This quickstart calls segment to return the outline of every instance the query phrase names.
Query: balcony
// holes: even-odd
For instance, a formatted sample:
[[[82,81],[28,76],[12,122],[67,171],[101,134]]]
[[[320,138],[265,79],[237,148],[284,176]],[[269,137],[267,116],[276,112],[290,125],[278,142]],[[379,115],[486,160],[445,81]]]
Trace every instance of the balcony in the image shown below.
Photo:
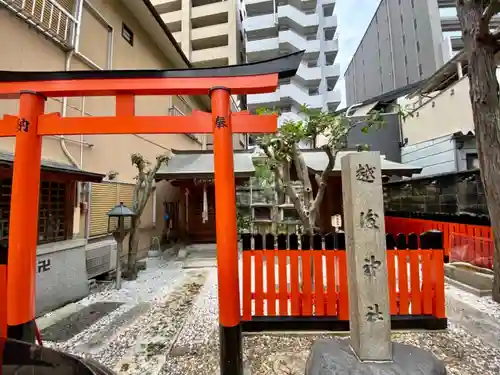
[[[305,10],[315,10],[317,6],[317,0],[276,0],[276,2],[278,6],[291,5],[298,9]]]
[[[191,9],[191,21],[193,29],[203,27],[220,24],[228,22],[228,7],[230,3],[226,1],[227,2],[219,2],[211,4],[202,5]]]
[[[318,39],[312,40],[308,40],[302,36],[298,34],[292,30],[288,30],[284,31],[280,31],[278,35],[280,52],[282,51],[291,53],[303,50],[305,51],[304,56],[305,60],[315,60],[319,57],[320,49],[320,42]]]
[[[299,10],[291,5],[285,5],[283,6],[279,6],[277,14],[280,26],[287,26],[291,29],[296,31],[301,34],[312,34],[317,32],[319,25],[319,17],[317,13],[313,14],[307,14]]]
[[[270,38],[258,40],[248,41],[246,43],[246,54],[247,62],[251,62],[265,60],[277,57],[279,56],[279,47],[278,38],[276,37],[274,38]]]
[[[173,11],[169,13],[162,14],[161,17],[163,21],[171,32],[175,33],[181,31],[182,27],[182,12],[183,11],[179,10],[177,11]]]
[[[216,47],[204,49],[200,49],[195,51],[192,51],[191,56],[191,60],[193,64],[197,67],[203,67],[218,66],[227,65],[229,53],[229,46],[222,46],[220,47]]]
[[[325,56],[327,65],[333,65],[337,56],[339,48],[339,44],[338,39],[335,39],[331,40],[327,40],[324,42]]]
[[[322,77],[322,71],[321,67],[309,67],[303,63],[301,63],[298,69],[296,74],[295,79],[299,80],[302,85],[309,88],[318,87],[321,81]]]
[[[201,40],[210,38],[223,37],[227,40],[227,36],[229,28],[228,22],[227,23],[219,24],[206,27],[202,27],[191,30],[191,39],[193,42]],[[213,45],[210,47],[214,47],[217,45]],[[208,48],[208,46],[200,48]]]
[[[152,4],[156,7],[155,8],[160,15],[166,13],[182,10],[182,0],[151,0]]]
[[[340,92],[333,90],[332,91],[328,91],[324,93],[324,99],[329,111],[335,111],[338,107],[340,104],[341,100],[341,96]]]
[[[285,31],[280,31],[277,38],[270,38],[258,40],[246,41],[246,57],[249,62],[262,60],[277,57],[282,53],[290,53],[302,50],[305,50],[304,56],[305,60],[317,60],[320,52],[320,40],[308,40],[291,30],[287,30]]]
[[[247,100],[248,110],[255,110],[263,107],[270,108],[274,107],[278,108],[291,105],[295,106],[297,108],[305,104],[312,109],[322,109],[323,105],[323,97],[320,95],[310,95],[305,91],[301,89],[294,83],[280,85],[277,91],[273,93],[266,94],[248,95]]]
[[[333,39],[336,33],[338,25],[337,17],[336,15],[332,15],[323,18],[324,21],[323,25],[323,29],[325,32],[325,38],[328,40]]]
[[[336,0],[323,0],[322,5],[324,13],[324,16],[327,17],[331,16],[333,14],[335,7]]]
[[[277,26],[275,22],[275,16],[271,14],[257,16],[247,17],[243,22],[243,27],[245,31],[246,35],[248,39],[253,40],[263,39],[277,37],[278,35]]]
[[[327,85],[330,87],[334,87],[336,84],[340,76],[340,66],[337,64],[333,65],[327,65],[323,66],[323,70],[322,72],[327,81]]]
[[[33,1],[22,1],[0,0],[0,5],[10,11],[16,14],[27,23],[33,26],[39,31],[57,43],[68,49],[72,47],[73,43],[73,38],[75,34],[78,22],[72,14],[70,9],[67,9],[56,0],[38,0],[34,3]]]
[[[245,6],[247,14],[247,17],[251,17],[260,15],[271,14],[273,13],[274,5],[273,7],[274,1],[272,0],[245,0]]]

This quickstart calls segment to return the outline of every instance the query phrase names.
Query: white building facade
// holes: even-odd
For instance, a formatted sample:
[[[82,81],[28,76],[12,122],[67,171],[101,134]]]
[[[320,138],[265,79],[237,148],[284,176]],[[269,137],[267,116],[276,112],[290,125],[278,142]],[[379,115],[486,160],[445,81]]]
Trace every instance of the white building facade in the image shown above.
[[[335,111],[341,100],[340,92],[333,91],[340,74],[339,66],[334,63],[338,52],[338,41],[336,37],[337,19],[334,14],[335,0],[245,0],[243,26],[245,33],[245,53],[247,62],[259,61],[298,51],[305,50],[304,57],[295,77],[281,81],[278,89],[275,93],[254,95],[248,95],[247,100],[248,110],[253,111],[259,108],[277,108],[282,114],[280,120],[289,119],[297,119],[303,104],[312,109]]]

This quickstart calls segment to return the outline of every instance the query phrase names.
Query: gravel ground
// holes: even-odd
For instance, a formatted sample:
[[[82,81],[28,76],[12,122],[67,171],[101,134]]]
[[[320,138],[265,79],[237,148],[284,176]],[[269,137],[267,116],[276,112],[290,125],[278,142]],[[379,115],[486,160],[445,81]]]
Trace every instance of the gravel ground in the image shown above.
[[[493,301],[490,296],[479,297],[473,294],[460,289],[454,286],[450,285],[446,285],[446,293],[451,295],[472,307],[480,311],[489,315],[498,321],[500,321],[500,304]]]
[[[180,288],[171,293],[165,303],[158,304],[129,328],[121,331],[119,336],[112,340],[104,356],[92,356],[106,366],[114,367],[120,358],[123,358],[114,369],[120,374],[137,374],[152,373],[160,364],[170,350],[185,321],[186,316],[192,307],[194,298],[199,292],[205,280],[206,274],[201,272],[195,274]]]
[[[500,351],[483,344],[478,338],[472,336],[461,328],[452,324],[446,332],[432,333],[393,333],[393,341],[414,345],[428,350],[445,362],[449,375],[498,375],[500,371]],[[315,339],[333,337],[329,335],[254,335],[245,337],[244,342],[244,356],[247,366],[251,368],[251,375],[303,375],[310,348]],[[219,370],[218,362],[219,358],[217,336],[213,335],[209,344],[196,354],[191,354],[180,357],[168,357],[160,375],[180,374],[187,375],[210,375],[217,374]]]
[[[173,355],[183,355],[191,352],[196,351],[208,342],[211,336],[216,330],[218,326],[217,322],[218,306],[217,295],[218,291],[217,286],[217,269],[211,269],[208,275],[205,283],[199,295],[190,315],[187,320],[178,337],[170,354]]]
[[[133,311],[140,304],[150,303],[153,307],[149,310],[154,310],[157,304],[162,305],[166,302],[172,292],[186,283],[193,273],[188,273],[182,270],[182,262],[166,262],[160,258],[148,259],[147,269],[141,272],[135,281],[123,281],[121,290],[116,290],[112,284],[102,287],[98,293],[92,294],[77,303],[82,306],[89,306],[97,302],[117,302],[124,303],[119,308],[108,314],[86,329],[63,343],[56,343],[44,340],[44,345],[85,357],[90,356],[109,364],[117,361],[127,350],[123,342],[116,348],[116,343],[108,345],[101,350],[89,354],[88,349],[93,338],[105,332],[118,331],[110,337],[110,343],[122,337],[119,330],[125,327],[112,327],[112,325],[122,317]],[[133,343],[130,337],[126,343]],[[52,312],[44,316],[50,318]],[[117,350],[116,354],[111,347]]]
[[[83,307],[98,302],[120,302],[124,304],[67,342],[57,343],[46,342],[47,346],[55,347],[78,355],[89,356],[112,368],[120,375],[158,374],[165,375],[213,375],[219,373],[219,351],[217,325],[218,314],[216,269],[200,269],[182,270],[182,263],[154,260],[148,260],[148,269],[140,273],[138,280],[124,283],[122,290],[116,292],[111,285],[79,302]],[[393,337],[395,341],[418,346],[431,351],[446,363],[449,375],[500,375],[500,350],[482,342],[478,335],[474,335],[464,329],[465,325],[453,320],[446,332],[416,333],[394,333]],[[280,335],[250,335],[244,338],[244,360],[252,375],[303,375],[306,361],[313,341],[318,338],[332,337],[327,335]],[[453,287],[447,286],[447,295],[451,294],[465,303],[500,320],[500,306],[487,297],[479,298]],[[102,345],[94,346],[94,350],[81,350],[100,335],[104,338]],[[128,314],[134,318],[116,327],[112,325]],[[143,311],[138,308],[140,304],[147,306]],[[139,310],[139,315],[132,314],[134,309]]]

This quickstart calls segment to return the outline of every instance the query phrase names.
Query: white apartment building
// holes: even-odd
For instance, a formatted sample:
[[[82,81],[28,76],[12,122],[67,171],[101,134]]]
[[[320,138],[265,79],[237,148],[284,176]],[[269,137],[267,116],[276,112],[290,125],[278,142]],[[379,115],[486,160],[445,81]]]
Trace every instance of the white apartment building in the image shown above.
[[[339,66],[334,64],[338,51],[338,41],[335,37],[337,26],[337,20],[334,14],[335,0],[244,0],[245,8],[243,26],[245,33],[245,45],[246,61],[251,62],[273,58],[296,51],[305,50],[304,57],[295,77],[281,81],[278,90],[274,93],[269,94],[249,95],[247,99],[247,106],[250,111],[260,108],[277,108],[283,113],[281,120],[288,118],[296,119],[302,105],[306,105],[312,109],[335,110],[340,103],[340,92],[333,91],[340,74]]]
[[[222,66],[239,64],[242,60],[242,53],[243,35],[241,31],[241,21],[238,4],[238,0],[152,0],[153,4],[184,53],[195,67],[205,67]]]

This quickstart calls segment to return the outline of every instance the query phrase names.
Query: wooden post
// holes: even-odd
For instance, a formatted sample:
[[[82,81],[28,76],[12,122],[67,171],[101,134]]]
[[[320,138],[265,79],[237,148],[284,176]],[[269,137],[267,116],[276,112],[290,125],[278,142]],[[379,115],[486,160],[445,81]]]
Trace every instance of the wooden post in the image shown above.
[[[346,237],[349,298],[351,346],[361,361],[392,361],[391,326],[389,311],[388,280],[386,257],[386,249],[383,198],[381,175],[381,162],[379,152],[360,152],[346,155],[341,159],[344,215]]]
[[[239,291],[237,234],[235,185],[231,119],[230,114],[230,90],[224,87],[215,87],[211,89],[214,148],[214,163],[216,218],[218,289],[220,337],[220,365],[221,375],[243,375],[242,347],[242,339],[240,321],[240,300]]]
[[[38,239],[38,225],[41,155],[42,139],[37,130],[39,116],[44,113],[45,97],[33,92],[21,92],[20,99],[19,121],[17,130],[12,183],[10,220],[9,224],[7,290],[7,311],[8,337],[33,343],[35,339],[35,294],[36,272],[36,251]]]

